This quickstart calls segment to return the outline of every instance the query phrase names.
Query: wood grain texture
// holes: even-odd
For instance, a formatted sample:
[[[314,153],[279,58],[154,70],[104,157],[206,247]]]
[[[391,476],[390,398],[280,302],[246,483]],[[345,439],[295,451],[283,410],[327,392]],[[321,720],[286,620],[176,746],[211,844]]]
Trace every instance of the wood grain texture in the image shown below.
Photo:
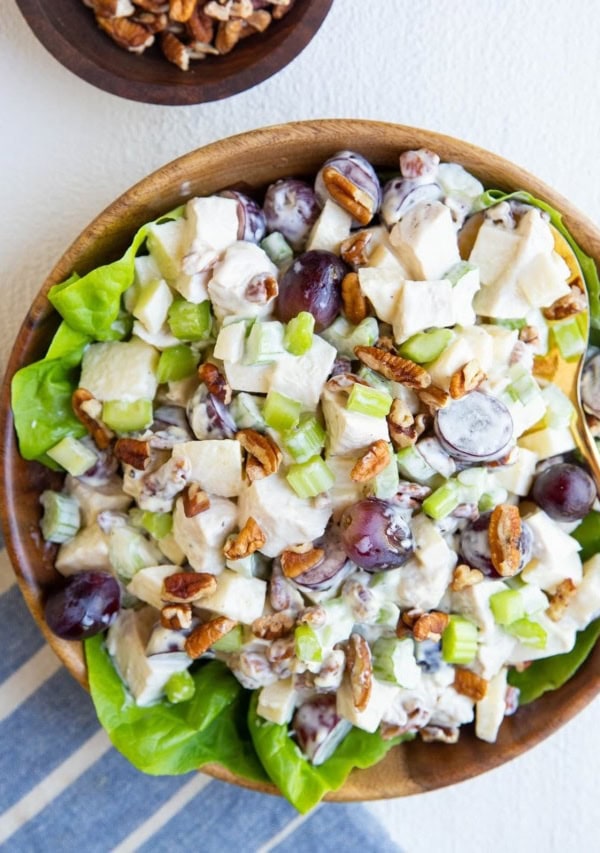
[[[35,463],[26,463],[19,457],[10,412],[10,379],[17,369],[43,355],[57,322],[46,297],[48,289],[75,270],[81,274],[120,255],[139,225],[195,195],[204,195],[231,186],[260,190],[268,183],[284,175],[311,175],[327,156],[344,147],[359,151],[380,168],[397,169],[399,151],[409,148],[428,147],[437,152],[444,161],[458,161],[490,187],[527,190],[563,212],[564,221],[585,252],[600,260],[600,231],[561,196],[527,172],[497,156],[463,142],[428,131],[376,122],[345,120],[321,120],[270,127],[217,142],[175,160],[134,186],[105,210],[81,234],[50,273],[23,324],[11,356],[3,386],[0,413],[3,462],[1,512],[5,538],[21,589],[33,614],[57,654],[82,685],[87,682],[80,644],[63,642],[48,633],[42,618],[42,599],[56,579],[52,565],[52,552],[43,545],[37,529],[39,493],[55,481],[56,476]],[[362,800],[402,796],[438,788],[470,778],[511,759],[544,739],[584,707],[600,691],[600,646],[596,647],[586,664],[567,684],[506,719],[495,746],[477,740],[467,728],[457,745],[427,744],[415,741],[392,750],[382,763],[366,771],[355,771],[342,789],[329,797],[335,800]],[[247,784],[221,768],[211,767],[207,771],[225,781]],[[276,793],[271,786],[247,786]]]
[[[18,7],[35,35],[48,51],[63,65],[78,76],[101,89],[124,98],[149,103],[173,105],[189,105],[219,100],[249,89],[267,79],[291,62],[306,46],[320,27],[334,0],[301,0],[280,21],[274,21],[264,33],[244,39],[231,53],[192,62],[188,71],[184,72],[167,61],[156,44],[139,56],[120,48],[97,27],[92,11],[79,0],[16,0]]]

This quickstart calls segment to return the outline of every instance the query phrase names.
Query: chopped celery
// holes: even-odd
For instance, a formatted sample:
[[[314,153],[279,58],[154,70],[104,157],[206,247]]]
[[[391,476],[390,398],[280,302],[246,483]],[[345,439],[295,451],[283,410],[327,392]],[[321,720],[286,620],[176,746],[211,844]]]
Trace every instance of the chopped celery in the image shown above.
[[[308,312],[303,311],[289,321],[285,329],[284,340],[285,349],[292,354],[298,356],[303,355],[310,350],[313,342],[313,337],[315,321],[314,316]]]
[[[317,635],[313,629],[308,625],[300,625],[296,627],[294,634],[295,642],[295,654],[298,659],[305,662],[321,662],[322,658],[322,648]]]
[[[276,360],[284,351],[284,325],[277,321],[262,322],[258,320],[253,324],[246,341],[246,349],[244,361],[247,365],[268,363]]]
[[[452,330],[444,328],[436,328],[426,332],[420,332],[412,336],[402,344],[398,351],[398,354],[415,362],[421,364],[433,361],[439,357],[456,335]]]
[[[161,512],[156,512],[144,511],[141,519],[142,527],[156,539],[159,540],[165,537],[171,532],[173,524],[173,518],[171,513]]]
[[[162,558],[160,550],[149,540],[144,537],[138,530],[126,525],[114,527],[110,534],[108,544],[108,557],[114,571],[122,578],[128,580],[132,578],[140,569],[159,564]]]
[[[366,483],[367,491],[367,496],[373,496],[384,500],[392,498],[398,492],[399,480],[398,465],[394,455],[392,446],[388,445],[390,460],[384,469],[371,480]]]
[[[234,396],[231,405],[230,412],[238,428],[243,429],[247,428],[261,430],[265,428],[265,420],[263,416],[264,402],[264,398],[244,392],[242,392]]]
[[[48,542],[61,543],[68,541],[76,534],[80,526],[80,512],[79,505],[76,499],[65,494],[47,490],[39,497],[44,510],[40,525],[44,540]]]
[[[488,488],[481,496],[478,503],[478,509],[482,512],[486,512],[493,509],[498,505],[505,502],[507,500],[508,494],[507,490],[499,486],[492,488]]]
[[[409,480],[412,480],[423,485],[429,485],[430,481],[437,475],[437,471],[430,466],[419,451],[416,446],[410,446],[399,450],[396,454],[396,458],[398,465],[400,475]]]
[[[423,501],[422,508],[425,513],[435,520],[442,519],[452,512],[460,503],[460,489],[456,480],[446,480],[442,485],[433,492]]]
[[[547,642],[547,632],[540,624],[527,618],[521,618],[516,620],[509,625],[505,626],[505,630],[518,639],[523,645],[539,649],[545,649]]]
[[[163,350],[159,359],[157,371],[157,378],[160,383],[171,381],[178,381],[194,374],[198,360],[198,357],[189,346],[182,344]]]
[[[274,390],[270,390],[265,401],[264,412],[264,417],[267,425],[280,432],[293,429],[299,422],[302,405],[301,403]]]
[[[540,389],[530,372],[517,363],[509,368],[508,373],[511,381],[506,388],[506,391],[513,400],[519,400],[524,406],[541,393]]]
[[[312,415],[306,414],[301,417],[297,426],[293,429],[284,433],[282,440],[283,446],[296,462],[304,462],[318,454],[324,445],[326,433],[316,418]]]
[[[316,455],[305,462],[291,465],[286,476],[287,481],[299,497],[304,498],[314,497],[328,490],[333,485],[335,478],[328,466],[320,456]]]
[[[376,618],[376,623],[378,626],[385,627],[392,629],[396,628],[400,614],[399,606],[391,601],[384,601]]]
[[[190,700],[195,695],[195,682],[188,670],[183,670],[185,671],[173,673],[165,685],[165,694],[168,701],[174,704],[176,704]]]
[[[380,638],[373,644],[373,673],[381,680],[391,682],[406,688],[416,687],[421,677],[421,671],[416,661],[414,653],[414,641],[410,638],[399,639],[395,638]]]
[[[47,451],[47,455],[53,460],[63,467],[67,472],[73,476],[80,476],[90,469],[97,461],[97,454],[79,440],[70,436],[66,436],[57,444]]]
[[[585,352],[587,345],[587,341],[576,318],[571,317],[564,320],[552,323],[550,327],[550,334],[552,339],[558,348],[563,358],[567,360],[575,358]]]
[[[102,419],[107,426],[119,433],[130,432],[147,428],[152,424],[153,418],[152,400],[140,399],[131,402],[119,400],[107,401],[103,404],[102,413]]]
[[[457,478],[460,488],[460,503],[478,503],[488,484],[488,472],[486,468],[480,467],[475,467],[466,469],[458,473]]]
[[[256,553],[251,553],[245,557],[237,559],[230,559],[226,558],[226,567],[244,577],[254,577],[256,574],[256,569],[257,557]],[[232,534],[231,536],[227,537],[227,544],[235,538]]]
[[[463,617],[451,614],[449,623],[442,635],[442,658],[449,664],[467,664],[473,661],[477,652],[478,629],[474,623]]]
[[[210,307],[210,302],[206,300],[198,304],[191,303],[184,299],[176,299],[171,305],[168,312],[168,324],[173,335],[180,340],[191,341],[201,341],[206,340],[210,337],[212,322]]]
[[[510,330],[520,330],[527,325],[527,321],[525,318],[513,319],[502,319],[496,318],[490,320],[490,323]]]
[[[355,326],[342,317],[338,317],[333,324],[321,332],[321,336],[338,350],[339,355],[344,357],[355,358],[355,346],[372,346],[379,336],[379,329],[377,320],[373,317],[368,317]]]
[[[238,624],[225,634],[218,640],[212,644],[211,648],[218,652],[233,653],[239,651],[243,642],[243,629],[242,625]]]
[[[575,412],[573,405],[567,396],[554,383],[550,383],[542,390],[542,396],[546,404],[546,412],[543,421],[544,425],[551,428],[558,429],[570,426]]]
[[[477,267],[467,261],[459,261],[450,268],[444,275],[444,279],[449,280],[454,287],[467,274],[477,269]]]
[[[490,606],[496,623],[503,626],[508,626],[525,616],[525,608],[523,598],[520,592],[516,589],[507,589],[494,594],[489,599]]]
[[[389,413],[392,403],[392,398],[387,392],[357,383],[354,383],[346,402],[346,409],[377,418],[383,418]]]
[[[265,251],[273,263],[280,267],[282,266],[293,258],[293,250],[280,232],[274,231],[266,236],[260,243],[261,248]]]
[[[357,373],[358,377],[364,380],[372,387],[384,391],[393,396],[393,387],[396,383],[386,379],[374,371],[362,364]]]

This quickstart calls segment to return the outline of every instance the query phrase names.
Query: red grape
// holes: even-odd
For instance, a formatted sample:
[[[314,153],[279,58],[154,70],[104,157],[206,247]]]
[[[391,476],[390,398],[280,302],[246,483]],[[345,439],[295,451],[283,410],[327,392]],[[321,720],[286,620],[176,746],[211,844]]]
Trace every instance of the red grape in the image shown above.
[[[102,632],[110,626],[118,614],[120,605],[120,588],[116,579],[110,573],[98,571],[84,571],[69,577],[64,587],[50,596],[46,602],[45,615],[47,625],[57,636],[69,640],[80,640]]]
[[[232,190],[227,190],[220,193],[220,196],[233,199],[237,202],[237,209],[239,226],[238,227],[238,239],[255,243],[259,243],[265,235],[266,231],[266,225],[265,214],[259,205],[255,200],[241,192]]]
[[[492,461],[506,454],[512,440],[513,424],[511,416],[506,406],[497,398],[478,391],[474,391],[454,401],[436,413],[435,430],[440,441],[448,453],[455,458],[467,462],[479,462]]]
[[[309,760],[315,765],[321,764],[330,757],[351,728],[351,724],[347,721],[338,716],[336,709],[336,698],[335,693],[317,696],[301,705],[296,712],[292,721],[292,728],[299,746]]]
[[[326,161],[318,173],[315,180],[315,190],[317,197],[322,204],[331,196],[322,177],[325,170],[334,170],[353,187],[356,194],[364,199],[366,209],[368,213],[369,220],[377,213],[381,205],[382,192],[378,177],[371,163],[358,153],[346,150],[338,152]],[[366,220],[356,224],[366,225]]]
[[[310,231],[320,212],[320,206],[312,187],[303,181],[293,178],[284,178],[269,186],[265,194],[264,205],[267,227],[270,232],[276,231],[281,233],[296,252],[304,248]]]
[[[487,575],[496,575],[491,558],[488,530],[491,512],[486,512],[466,527],[460,536],[459,551],[464,561],[473,568],[477,568]],[[521,553],[520,570],[530,561],[533,547],[533,535],[530,528],[526,522],[522,522],[519,548]]]
[[[393,504],[377,498],[366,498],[347,508],[341,518],[342,544],[349,558],[358,566],[369,572],[375,572],[395,568],[403,564],[413,554],[414,542],[410,528],[403,515]]]
[[[585,470],[577,465],[569,463],[559,463],[546,468],[535,480],[533,488],[533,497],[536,503],[554,520],[564,522],[571,522],[579,520],[588,514],[596,498],[596,490],[593,480]]]
[[[315,317],[315,331],[321,331],[333,323],[341,309],[341,282],[348,270],[345,264],[333,253],[320,250],[312,250],[304,253],[297,257],[284,274],[279,284],[279,295],[277,299],[277,316],[282,322],[287,322],[303,311],[310,312]]]

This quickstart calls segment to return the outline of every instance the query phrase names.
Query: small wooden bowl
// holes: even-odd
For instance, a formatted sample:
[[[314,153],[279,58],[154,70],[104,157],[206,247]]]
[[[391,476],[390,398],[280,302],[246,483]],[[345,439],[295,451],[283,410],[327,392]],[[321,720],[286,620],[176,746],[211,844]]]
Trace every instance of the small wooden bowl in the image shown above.
[[[1,513],[5,537],[20,586],[33,615],[49,643],[76,679],[86,687],[86,672],[80,644],[61,641],[47,630],[43,616],[43,597],[57,578],[53,565],[54,549],[42,543],[38,526],[40,511],[38,497],[43,489],[57,485],[57,477],[39,464],[26,462],[19,456],[10,409],[10,380],[17,369],[43,356],[58,320],[45,297],[50,286],[66,278],[74,269],[82,275],[101,263],[118,258],[138,226],[192,196],[208,194],[232,185],[259,189],[281,176],[313,174],[327,157],[341,148],[351,148],[362,153],[379,168],[397,169],[399,151],[424,146],[437,152],[444,161],[460,162],[489,186],[506,190],[525,189],[562,211],[565,223],[582,248],[596,260],[600,260],[600,231],[558,194],[526,172],[499,157],[464,142],[423,130],[369,121],[324,120],[276,126],[229,138],[195,151],[163,167],[126,192],[86,228],[53,269],[32,306],[19,333],[4,380],[0,413],[0,434],[3,440],[2,493]],[[473,777],[519,755],[557,729],[591,701],[600,690],[600,644],[577,674],[561,689],[548,694],[504,721],[497,744],[491,745],[477,740],[467,728],[456,745],[427,744],[417,741],[393,749],[382,763],[368,770],[354,771],[344,786],[330,798],[337,800],[362,800],[401,796],[435,789]],[[274,787],[248,784],[222,768],[211,765],[208,772],[221,779],[275,794]]]
[[[242,40],[229,54],[192,61],[188,70],[184,72],[166,60],[156,44],[139,56],[120,48],[97,26],[93,12],[78,0],[15,0],[35,36],[57,60],[72,72],[100,89],[128,99],[154,104],[189,105],[220,100],[246,90],[267,79],[287,65],[306,47],[325,19],[333,0],[299,0],[284,18],[273,22],[265,32]]]

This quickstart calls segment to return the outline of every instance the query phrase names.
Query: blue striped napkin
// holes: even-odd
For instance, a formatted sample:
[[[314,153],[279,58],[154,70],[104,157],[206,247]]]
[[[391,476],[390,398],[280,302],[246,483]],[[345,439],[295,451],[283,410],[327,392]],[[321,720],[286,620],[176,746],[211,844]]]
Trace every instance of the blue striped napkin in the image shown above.
[[[30,615],[15,583],[5,550],[0,551],[0,791],[0,849],[8,851],[48,851],[98,853],[106,851],[204,851],[208,853],[227,850],[286,853],[340,853],[392,853],[401,850],[362,805],[324,804],[302,817],[285,800],[249,791],[216,781],[199,772],[180,777],[150,777],[139,773],[114,749],[96,719],[91,700],[53,655]]]

